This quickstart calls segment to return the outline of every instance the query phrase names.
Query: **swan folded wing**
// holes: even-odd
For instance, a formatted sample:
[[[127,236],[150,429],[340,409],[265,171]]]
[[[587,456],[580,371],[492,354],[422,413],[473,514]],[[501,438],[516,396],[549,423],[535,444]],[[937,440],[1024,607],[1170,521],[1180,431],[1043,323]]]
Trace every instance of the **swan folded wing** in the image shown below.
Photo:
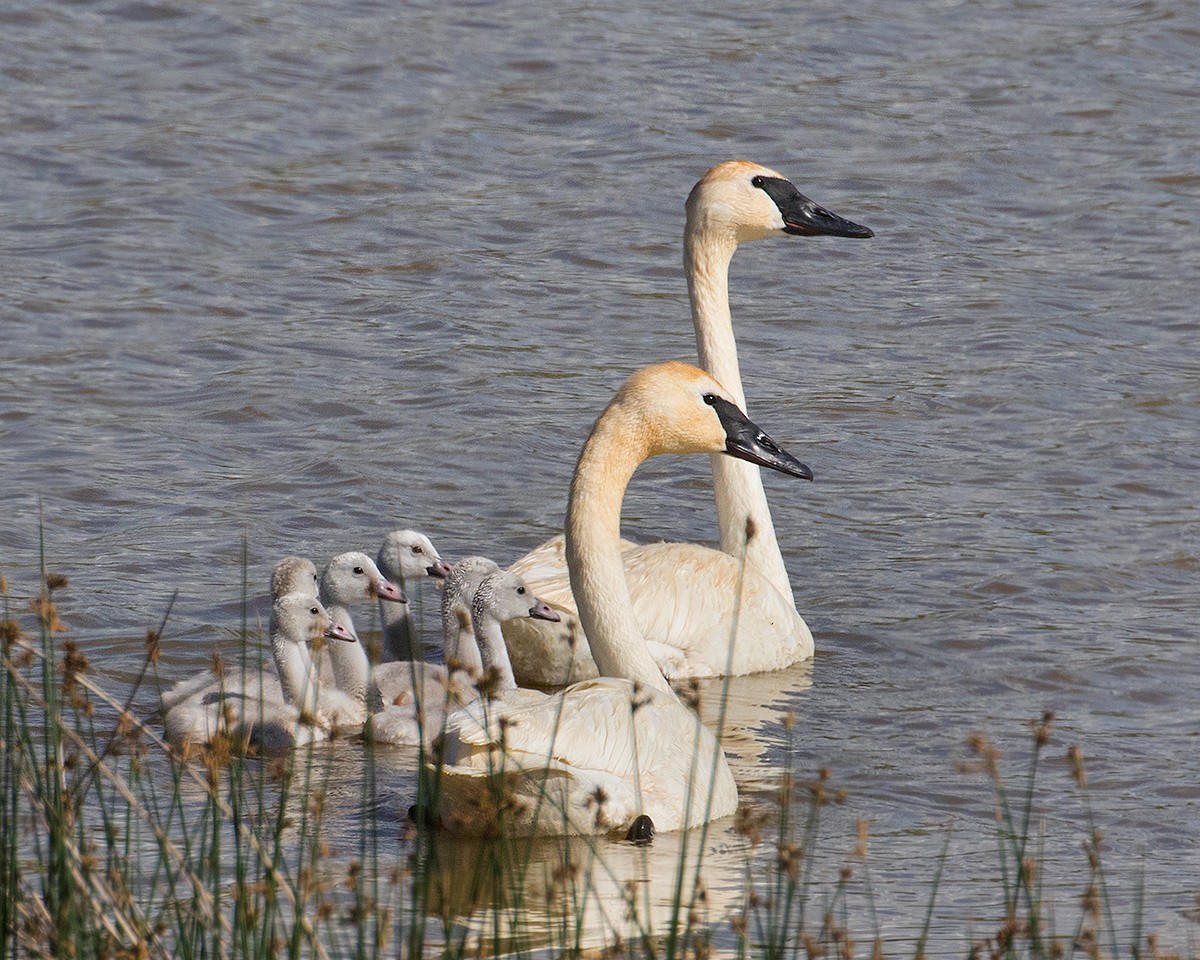
[[[758,570],[714,549],[691,543],[656,543],[629,546],[623,551],[624,571],[637,622],[659,667],[668,678],[716,676],[778,669],[812,655],[812,636],[801,617]],[[530,585],[539,598],[551,604],[565,616],[577,614],[568,574],[560,572]],[[546,629],[544,624],[506,626],[506,636],[514,638],[515,667],[525,633]],[[730,642],[737,630],[731,658]]]
[[[164,729],[168,742],[178,746],[207,744],[220,734],[228,736],[236,745],[252,747],[263,752],[284,751],[296,746],[325,739],[325,731],[293,706],[277,700],[263,699],[241,692],[201,690],[198,694],[177,704],[168,711],[164,718]]]
[[[565,551],[565,535],[560,533],[532,550],[512,564],[508,569],[522,577],[538,598],[551,603],[556,603],[553,597],[545,596],[541,584],[567,578],[567,565]],[[639,545],[621,538],[620,545],[622,553]],[[572,612],[574,611],[574,602],[570,595],[568,583],[567,590],[567,602]]]
[[[670,830],[704,821],[709,791],[715,793],[714,817],[730,814],[736,806],[736,789],[724,763],[714,770],[720,747],[698,718],[669,694],[616,679],[602,678],[575,684],[557,696],[534,695],[508,705],[500,700],[476,704],[455,714],[448,729],[445,772],[450,778],[442,818],[453,827],[480,832],[495,809],[488,811],[479,781],[492,782],[493,795],[504,797],[511,827],[549,832],[589,832],[628,826],[636,816],[646,812],[660,829]],[[498,795],[495,790],[497,777],[502,778]]]
[[[529,756],[505,753],[502,764],[490,769],[471,766],[446,767],[442,772],[440,809],[443,823],[452,830],[485,835],[503,829],[511,833],[587,834],[627,828],[642,810],[636,792],[627,781],[601,771],[582,771],[562,762],[540,760],[529,766],[524,765]]]
[[[576,683],[560,694],[551,696],[522,690],[516,693],[533,695],[473,704],[452,716],[452,733],[469,754],[496,751],[502,744],[506,753],[522,757],[522,769],[553,760],[579,769],[602,770],[615,775],[630,775],[637,766],[637,750],[635,746],[634,703],[645,702],[654,691],[635,691],[629,682],[604,678]],[[447,761],[459,764],[466,756],[447,751]]]
[[[222,694],[229,696],[243,696],[260,697],[267,701],[283,701],[282,689],[276,676],[260,672],[256,668],[252,671],[229,670],[223,678],[218,678],[210,669],[188,679],[179,681],[161,695],[161,708],[164,714],[185,701],[199,697]]]
[[[673,659],[665,651],[655,655],[668,678],[714,676],[778,669],[812,654],[812,639],[807,627],[792,607],[759,571],[729,555],[692,543],[659,543],[640,546],[624,554],[626,578],[639,626],[646,636],[662,647],[678,651]]]

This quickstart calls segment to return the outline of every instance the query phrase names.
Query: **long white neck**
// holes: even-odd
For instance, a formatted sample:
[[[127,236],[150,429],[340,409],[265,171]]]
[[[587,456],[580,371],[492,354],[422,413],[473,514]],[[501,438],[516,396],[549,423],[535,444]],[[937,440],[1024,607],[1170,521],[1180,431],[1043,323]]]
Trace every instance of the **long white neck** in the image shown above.
[[[280,632],[272,632],[272,643],[275,662],[285,701],[307,715],[315,715],[317,708],[317,675],[307,645],[287,638]]]
[[[518,689],[506,645],[503,638],[501,623],[495,616],[477,609],[473,613],[474,638],[478,646],[484,671],[494,670],[496,678],[495,691],[500,692]]]
[[[733,236],[703,230],[689,223],[685,233],[685,266],[700,366],[728,390],[744,411],[746,407],[733,330],[728,291],[728,269],[737,244]],[[794,596],[774,529],[759,467],[724,455],[712,455],[711,460],[722,550],[740,559],[744,548],[747,561],[767,578],[786,599],[794,605]],[[746,544],[747,519],[753,521],[755,536]]]
[[[582,625],[601,676],[621,677],[669,692],[669,686],[647,648],[636,619],[625,576],[620,544],[620,516],[624,494],[632,475],[646,454],[627,429],[620,408],[611,405],[600,418],[583,450],[572,482],[565,529],[567,561],[571,586]]]
[[[384,659],[392,661],[405,661],[424,658],[413,654],[421,654],[419,645],[414,643],[413,631],[407,603],[399,603],[386,599],[380,599],[378,604],[383,634]],[[407,594],[407,585],[402,582],[402,588]]]
[[[469,610],[470,599],[464,600],[468,586],[478,586],[478,578],[467,579],[461,571],[457,571],[448,578],[442,595],[441,606],[444,651],[446,662],[475,676],[482,675],[483,665],[481,654],[472,629],[472,620]]]
[[[371,682],[369,658],[357,635],[348,608],[338,604],[327,604],[327,612],[331,620],[346,628],[355,638],[354,642],[332,641],[327,647],[336,687],[344,693],[373,711],[378,708],[378,694]]]

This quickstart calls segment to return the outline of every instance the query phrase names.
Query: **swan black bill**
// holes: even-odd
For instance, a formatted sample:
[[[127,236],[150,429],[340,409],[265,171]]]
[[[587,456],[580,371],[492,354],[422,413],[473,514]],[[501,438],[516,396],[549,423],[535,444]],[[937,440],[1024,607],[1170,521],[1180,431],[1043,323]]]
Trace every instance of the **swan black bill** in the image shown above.
[[[811,481],[815,478],[810,468],[777,445],[733,403],[720,397],[710,394],[705,396],[705,401],[714,408],[726,433],[726,453],[731,456],[793,476]]]
[[[875,235],[871,229],[841,217],[827,210],[805,196],[787,179],[762,176],[755,178],[754,183],[771,197],[780,211],[784,224],[784,233],[801,236],[833,236],[857,239],[871,238]]]

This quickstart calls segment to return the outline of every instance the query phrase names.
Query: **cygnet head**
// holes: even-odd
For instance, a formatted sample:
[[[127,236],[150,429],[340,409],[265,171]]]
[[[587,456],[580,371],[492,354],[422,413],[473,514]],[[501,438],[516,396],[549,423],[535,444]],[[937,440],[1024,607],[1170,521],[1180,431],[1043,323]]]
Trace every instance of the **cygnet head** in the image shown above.
[[[272,606],[271,631],[273,637],[295,643],[313,642],[325,638],[351,642],[356,640],[355,636],[343,626],[333,621],[317,599],[294,591],[275,599]]]
[[[273,600],[288,594],[297,593],[313,597],[318,596],[318,579],[315,565],[308,559],[296,556],[291,556],[282,559],[275,564],[271,577],[271,595]]]
[[[377,558],[378,567],[387,579],[397,582],[428,576],[444,580],[451,573],[451,566],[443,561],[429,539],[424,535],[414,530],[394,530],[386,536],[380,548]]]
[[[452,606],[458,602],[469,608],[475,593],[482,579],[488,575],[499,571],[500,567],[494,560],[480,556],[471,556],[462,559],[455,564],[446,582],[443,597],[443,606]]]
[[[601,419],[616,415],[635,427],[644,448],[644,457],[661,454],[722,453],[810,481],[814,476],[809,468],[782,449],[741,411],[732,397],[716,380],[700,369],[680,362],[668,362],[647,367],[633,374],[622,387]]]
[[[562,618],[549,605],[535,596],[519,575],[506,571],[500,571],[489,575],[483,579],[475,594],[472,605],[472,615],[478,623],[487,616],[501,622],[521,617],[531,617],[557,623]]]
[[[330,560],[322,574],[320,584],[321,595],[326,604],[348,607],[380,598],[400,602],[407,602],[402,590],[383,576],[374,562],[364,552],[352,551],[337,556]]]
[[[834,236],[850,238],[868,238],[874,235],[870,229],[831,213],[800,193],[791,181],[778,172],[748,161],[734,160],[721,163],[709,170],[693,188],[686,204],[688,233],[710,233],[737,243],[780,234],[803,236]]]

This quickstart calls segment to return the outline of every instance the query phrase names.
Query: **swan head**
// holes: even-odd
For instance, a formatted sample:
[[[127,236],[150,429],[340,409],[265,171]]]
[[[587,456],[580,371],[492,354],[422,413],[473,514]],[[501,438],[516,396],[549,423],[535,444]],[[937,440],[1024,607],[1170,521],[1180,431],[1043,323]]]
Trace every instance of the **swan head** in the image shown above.
[[[561,618],[547,603],[538,599],[519,575],[506,571],[500,571],[486,576],[476,590],[472,604],[472,614],[477,623],[487,616],[500,622],[523,617],[530,617],[558,623]]]
[[[644,368],[630,376],[609,407],[634,422],[645,446],[644,455],[704,453],[722,453],[804,479],[813,480],[812,470],[780,447],[742,412],[733,398],[714,378],[698,368],[681,362],[669,362]]]
[[[271,595],[273,600],[288,594],[301,593],[314,597],[318,596],[318,579],[315,565],[308,559],[296,556],[290,556],[282,559],[275,564],[271,577]]]
[[[354,642],[356,638],[347,628],[332,620],[325,609],[315,597],[300,592],[281,595],[273,601],[271,617],[271,630],[273,637],[297,644],[319,640],[323,638]]]
[[[398,582],[427,576],[443,580],[451,573],[451,567],[440,556],[427,536],[412,530],[395,530],[386,535],[376,559],[377,566],[387,579]]]
[[[403,603],[406,599],[401,588],[384,577],[375,563],[364,552],[352,551],[337,555],[329,561],[322,574],[320,582],[320,593],[326,603],[346,607],[376,599],[385,599]]]
[[[692,189],[686,204],[688,234],[712,234],[732,240],[734,244],[781,234],[801,236],[834,236],[850,238],[870,238],[874,231],[830,212],[802,194],[790,180],[775,170],[748,161],[734,160],[720,163],[709,170]]]
[[[446,581],[443,596],[443,604],[445,608],[460,607],[467,610],[480,584],[485,577],[500,570],[499,564],[489,558],[478,556],[471,556],[462,559],[456,563]]]

